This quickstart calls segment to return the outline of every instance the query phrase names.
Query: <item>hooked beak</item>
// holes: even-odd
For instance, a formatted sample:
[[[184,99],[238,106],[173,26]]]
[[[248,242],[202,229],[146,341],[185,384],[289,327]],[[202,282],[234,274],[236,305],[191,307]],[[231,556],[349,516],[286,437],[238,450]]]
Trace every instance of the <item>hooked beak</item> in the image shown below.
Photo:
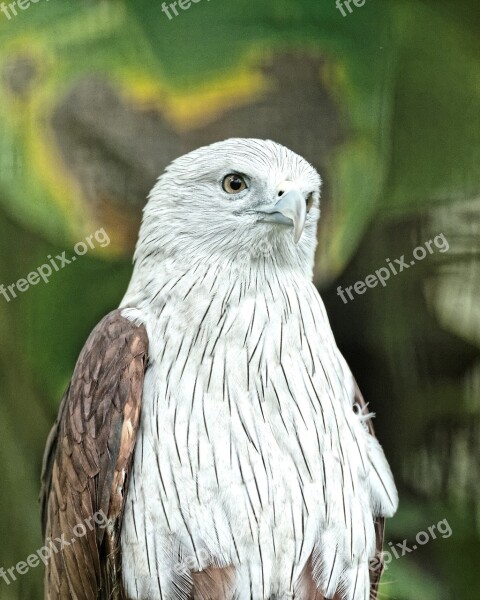
[[[263,222],[269,222],[290,225],[294,225],[294,241],[296,245],[301,237],[305,226],[306,214],[307,214],[305,197],[297,188],[291,187],[288,191],[284,193],[274,205],[259,207],[258,212],[265,216],[262,219]]]

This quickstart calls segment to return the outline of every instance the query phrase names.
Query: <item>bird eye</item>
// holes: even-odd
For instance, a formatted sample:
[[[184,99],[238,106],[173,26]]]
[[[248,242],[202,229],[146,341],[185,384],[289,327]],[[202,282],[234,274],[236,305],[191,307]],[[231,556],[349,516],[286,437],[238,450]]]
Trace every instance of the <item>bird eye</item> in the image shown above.
[[[314,199],[313,193],[310,193],[307,197],[306,202],[306,206],[307,212],[309,212],[313,205]]]
[[[242,176],[235,174],[228,174],[223,180],[223,184],[222,184],[224,191],[230,194],[237,194],[241,192],[247,188],[246,182]]]

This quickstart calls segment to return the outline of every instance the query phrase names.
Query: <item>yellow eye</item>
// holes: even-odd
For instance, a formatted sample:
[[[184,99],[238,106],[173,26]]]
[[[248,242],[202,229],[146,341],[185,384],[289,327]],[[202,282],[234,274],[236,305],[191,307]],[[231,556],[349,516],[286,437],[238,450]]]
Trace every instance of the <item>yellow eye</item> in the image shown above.
[[[242,176],[235,174],[228,174],[223,180],[223,188],[227,193],[232,194],[237,194],[241,192],[247,188],[246,182]]]

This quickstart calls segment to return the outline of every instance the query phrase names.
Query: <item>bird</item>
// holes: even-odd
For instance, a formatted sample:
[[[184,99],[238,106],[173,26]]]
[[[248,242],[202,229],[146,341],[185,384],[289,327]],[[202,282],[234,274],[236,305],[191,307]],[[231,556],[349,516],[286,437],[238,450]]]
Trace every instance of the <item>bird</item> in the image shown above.
[[[296,153],[271,140],[232,138],[197,149],[173,161],[158,179],[148,197],[135,251],[132,277],[120,305],[95,327],[81,352],[46,445],[42,473],[41,507],[44,539],[56,546],[45,569],[45,599],[214,600],[376,600],[383,566],[382,551],[385,518],[395,515],[399,498],[389,464],[372,428],[372,416],[352,373],[337,346],[322,299],[312,280],[320,206],[321,178],[312,165]]]

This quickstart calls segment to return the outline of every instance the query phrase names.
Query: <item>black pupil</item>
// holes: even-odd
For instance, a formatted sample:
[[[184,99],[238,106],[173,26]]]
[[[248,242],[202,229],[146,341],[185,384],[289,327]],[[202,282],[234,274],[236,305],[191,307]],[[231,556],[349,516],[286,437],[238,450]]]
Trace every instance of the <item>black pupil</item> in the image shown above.
[[[242,187],[242,181],[240,178],[236,177],[232,177],[230,181],[230,186],[232,190],[237,191]]]

